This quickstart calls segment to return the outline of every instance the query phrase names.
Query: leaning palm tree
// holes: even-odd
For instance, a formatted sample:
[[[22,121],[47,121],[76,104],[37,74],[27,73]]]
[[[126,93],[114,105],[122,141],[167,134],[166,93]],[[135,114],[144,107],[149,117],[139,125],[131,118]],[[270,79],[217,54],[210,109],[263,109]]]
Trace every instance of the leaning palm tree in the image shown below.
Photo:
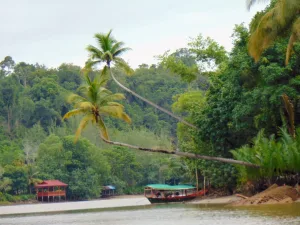
[[[103,76],[97,77],[91,80],[87,72],[84,76],[86,84],[82,85],[79,89],[81,95],[75,94],[71,94],[68,99],[69,103],[74,104],[74,109],[68,112],[64,115],[63,119],[67,119],[73,116],[78,115],[83,115],[83,117],[76,132],[75,140],[77,141],[82,131],[87,125],[89,123],[95,124],[99,128],[101,137],[106,140],[109,140],[109,136],[103,118],[104,116],[108,116],[117,118],[125,121],[129,123],[131,122],[130,117],[124,112],[124,108],[121,104],[115,101],[124,99],[124,95],[119,93],[114,94],[110,91],[104,87],[107,81]]]
[[[139,95],[122,84],[118,81],[114,75],[111,70],[111,65],[113,62],[115,66],[124,70],[127,74],[131,74],[133,71],[127,63],[120,57],[124,53],[131,49],[124,46],[124,42],[119,42],[111,35],[112,29],[107,34],[99,33],[95,34],[95,38],[99,47],[97,47],[90,45],[86,48],[90,54],[90,57],[86,64],[86,68],[90,68],[95,65],[100,64],[105,64],[101,74],[111,73],[110,74],[112,78],[119,87],[145,102],[163,112],[167,114],[185,124],[191,127],[196,128],[196,126],[186,121],[182,118],[163,108],[143,97]]]
[[[75,139],[76,142],[84,128],[90,123],[96,126],[100,132],[100,138],[105,142],[109,144],[150,152],[155,152],[180,156],[185,157],[218,161],[228,163],[236,164],[253,167],[259,167],[251,163],[230,159],[218,157],[206,156],[191,153],[162,149],[145,148],[124,143],[116,142],[110,140],[107,128],[103,120],[104,116],[114,117],[130,123],[131,121],[129,117],[124,111],[124,106],[115,101],[124,99],[124,95],[119,93],[114,94],[107,89],[105,87],[107,80],[104,75],[91,79],[87,72],[84,76],[86,84],[85,84],[79,88],[80,94],[71,94],[68,99],[69,103],[73,104],[74,109],[68,112],[64,115],[63,119],[67,119],[71,117],[79,115],[83,116],[76,132]]]
[[[287,32],[290,34],[290,37],[286,53],[286,64],[288,64],[292,51],[294,43],[300,39],[300,0],[279,0],[275,1],[272,1],[270,8],[265,11],[266,12],[257,17],[252,23],[251,31],[252,31],[249,41],[249,54],[253,57],[257,62],[264,50],[274,43],[277,38],[282,36],[286,36]],[[259,1],[255,0],[248,0],[247,3],[248,9],[250,9],[252,5]]]

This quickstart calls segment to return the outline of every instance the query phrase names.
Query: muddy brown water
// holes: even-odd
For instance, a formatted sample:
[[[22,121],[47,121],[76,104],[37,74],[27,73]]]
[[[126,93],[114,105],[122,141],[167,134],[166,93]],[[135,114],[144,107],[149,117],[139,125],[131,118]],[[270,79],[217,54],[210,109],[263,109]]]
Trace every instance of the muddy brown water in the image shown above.
[[[264,205],[248,207],[244,206],[240,207],[230,207],[222,205],[190,205],[182,204],[161,204],[146,206],[119,208],[112,209],[90,210],[69,212],[25,215],[3,216],[0,217],[0,225],[38,225],[43,224],[54,225],[94,225],[98,224],[113,225],[200,225],[261,225],[259,224],[268,225],[281,225],[285,224],[290,225],[300,225],[300,203],[287,204],[283,205]]]

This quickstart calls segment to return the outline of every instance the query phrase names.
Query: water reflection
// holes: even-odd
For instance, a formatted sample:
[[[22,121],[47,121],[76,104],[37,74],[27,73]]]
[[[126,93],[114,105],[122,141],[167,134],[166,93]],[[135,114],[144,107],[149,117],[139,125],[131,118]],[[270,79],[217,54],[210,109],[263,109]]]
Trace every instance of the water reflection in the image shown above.
[[[94,225],[98,224],[113,225],[181,225],[187,224],[192,225],[212,225],[216,224],[229,225],[254,225],[267,224],[273,225],[286,224],[293,225],[300,224],[300,204],[273,205],[269,205],[246,207],[232,207],[220,205],[198,205],[176,204],[163,204],[159,205],[153,205],[145,207],[138,207],[118,209],[71,212],[58,214],[47,214],[7,217],[0,217],[0,224],[11,225],[32,225],[49,224],[64,225],[68,224],[77,225]]]

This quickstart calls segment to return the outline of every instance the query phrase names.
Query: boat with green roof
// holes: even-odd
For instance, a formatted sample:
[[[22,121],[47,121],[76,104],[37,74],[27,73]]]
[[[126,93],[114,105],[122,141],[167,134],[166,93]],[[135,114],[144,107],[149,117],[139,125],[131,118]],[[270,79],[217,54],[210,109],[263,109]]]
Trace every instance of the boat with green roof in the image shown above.
[[[198,196],[204,195],[205,191],[202,190],[198,192],[196,187],[191,185],[178,185],[156,184],[150,184],[145,187],[144,192],[145,197],[152,203],[161,203],[176,202],[180,202],[192,200]]]

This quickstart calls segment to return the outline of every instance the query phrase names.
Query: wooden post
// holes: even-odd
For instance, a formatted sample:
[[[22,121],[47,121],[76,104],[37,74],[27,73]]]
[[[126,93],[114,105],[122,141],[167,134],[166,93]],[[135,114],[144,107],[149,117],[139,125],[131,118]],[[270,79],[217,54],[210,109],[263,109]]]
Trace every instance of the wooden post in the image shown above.
[[[66,189],[67,188],[63,187],[64,192],[65,194],[64,193],[65,200],[66,202]]]
[[[198,177],[197,164],[195,169],[196,171],[196,184],[197,194],[199,189]]]
[[[205,195],[205,188],[206,184],[205,181],[206,183],[205,174],[204,177],[204,186],[203,184],[204,188],[204,197]]]

